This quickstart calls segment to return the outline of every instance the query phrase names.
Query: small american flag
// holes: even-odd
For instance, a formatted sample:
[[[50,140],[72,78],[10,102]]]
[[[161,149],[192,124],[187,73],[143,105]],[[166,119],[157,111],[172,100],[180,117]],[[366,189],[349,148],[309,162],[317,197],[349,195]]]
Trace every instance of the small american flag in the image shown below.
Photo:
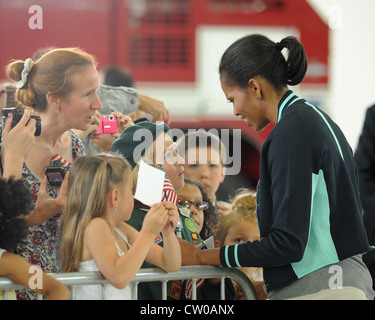
[[[173,202],[177,207],[178,201],[178,197],[176,192],[171,182],[165,172],[164,168],[159,163],[159,169],[163,171],[165,174],[163,190],[162,202],[164,201],[168,201]]]

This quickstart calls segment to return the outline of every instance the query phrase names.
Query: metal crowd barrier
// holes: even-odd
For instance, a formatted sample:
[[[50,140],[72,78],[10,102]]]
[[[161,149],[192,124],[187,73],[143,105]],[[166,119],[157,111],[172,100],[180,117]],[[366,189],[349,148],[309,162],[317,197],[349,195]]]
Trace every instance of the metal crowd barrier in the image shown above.
[[[153,268],[141,269],[136,275],[131,282],[134,286],[133,295],[133,299],[137,299],[138,294],[137,289],[138,283],[145,282],[151,282],[158,281],[162,283],[162,299],[167,300],[167,282],[175,280],[183,280],[192,279],[192,299],[197,300],[196,289],[196,281],[199,279],[205,279],[220,278],[220,294],[221,300],[225,300],[225,278],[229,278],[235,281],[241,289],[246,300],[257,300],[255,288],[247,276],[240,270],[236,268],[228,268],[213,266],[186,266],[181,268],[178,272],[172,273],[167,273],[158,268]],[[71,297],[75,301],[75,288],[79,285],[89,285],[98,284],[103,285],[109,282],[99,272],[75,272],[71,273],[62,273],[50,274],[51,276],[60,281],[67,286],[71,288]],[[23,289],[24,287],[15,283],[6,277],[0,277],[0,290],[4,291],[4,299],[7,299],[9,291]],[[42,299],[42,295],[38,295],[38,299]]]

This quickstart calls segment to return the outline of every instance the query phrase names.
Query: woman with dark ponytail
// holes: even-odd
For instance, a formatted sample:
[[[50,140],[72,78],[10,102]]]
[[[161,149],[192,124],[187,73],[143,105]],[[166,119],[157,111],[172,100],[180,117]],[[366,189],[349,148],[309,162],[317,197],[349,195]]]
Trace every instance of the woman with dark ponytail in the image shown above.
[[[232,267],[263,267],[265,285],[270,299],[373,299],[375,294],[372,289],[372,279],[362,260],[362,254],[370,249],[363,225],[356,167],[354,163],[352,151],[341,130],[327,114],[294,93],[288,87],[302,82],[307,69],[307,58],[302,44],[295,37],[288,37],[276,43],[261,35],[248,35],[234,42],[225,52],[221,60],[219,69],[222,88],[227,98],[233,105],[234,113],[257,131],[262,131],[270,122],[275,125],[261,148],[260,177],[257,190],[257,214],[261,240],[216,249],[194,252],[193,259],[188,259],[182,264],[214,264]],[[282,52],[285,48],[288,52],[285,58]]]
[[[242,38],[233,43],[227,50],[222,57],[219,69],[220,75],[225,75],[226,82],[234,83],[243,88],[247,86],[249,80],[255,76],[260,76],[271,84],[279,94],[288,85],[296,85],[302,82],[307,70],[307,60],[303,46],[295,37],[288,37],[284,39],[279,43],[275,43],[261,35],[253,35],[251,36]],[[289,56],[286,61],[281,51],[285,48],[289,50]]]

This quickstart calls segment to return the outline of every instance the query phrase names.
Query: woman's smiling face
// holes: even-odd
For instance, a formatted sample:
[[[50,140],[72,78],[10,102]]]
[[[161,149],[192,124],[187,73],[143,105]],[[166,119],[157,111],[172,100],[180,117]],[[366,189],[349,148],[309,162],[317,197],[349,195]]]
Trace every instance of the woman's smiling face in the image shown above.
[[[262,131],[270,122],[266,117],[266,109],[251,91],[249,87],[242,88],[237,85],[232,84],[228,84],[225,79],[221,78],[221,86],[224,93],[228,101],[233,104],[233,110],[235,115],[246,121],[248,126],[252,128],[256,131]]]

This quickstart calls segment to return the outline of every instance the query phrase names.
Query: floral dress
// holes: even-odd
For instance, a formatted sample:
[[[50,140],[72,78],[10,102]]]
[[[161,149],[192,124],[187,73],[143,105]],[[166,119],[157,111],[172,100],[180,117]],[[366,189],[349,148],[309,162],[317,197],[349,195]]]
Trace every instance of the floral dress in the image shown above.
[[[51,273],[61,272],[61,265],[59,245],[60,245],[61,223],[60,217],[62,213],[59,213],[40,224],[29,228],[27,237],[17,246],[16,254],[20,255],[30,263],[39,266],[44,272]],[[40,186],[41,180],[32,173],[24,162],[22,173],[22,178],[26,186],[32,191],[32,199],[35,204]],[[85,149],[81,140],[71,131],[69,131],[72,143],[72,158],[73,160],[80,156],[85,154]],[[36,294],[30,290],[22,290],[17,292],[17,299],[21,300],[36,299]],[[47,190],[48,194],[53,198],[57,198],[56,187],[48,185]],[[66,163],[65,166],[70,166],[70,163]],[[56,154],[51,160],[56,159]]]

